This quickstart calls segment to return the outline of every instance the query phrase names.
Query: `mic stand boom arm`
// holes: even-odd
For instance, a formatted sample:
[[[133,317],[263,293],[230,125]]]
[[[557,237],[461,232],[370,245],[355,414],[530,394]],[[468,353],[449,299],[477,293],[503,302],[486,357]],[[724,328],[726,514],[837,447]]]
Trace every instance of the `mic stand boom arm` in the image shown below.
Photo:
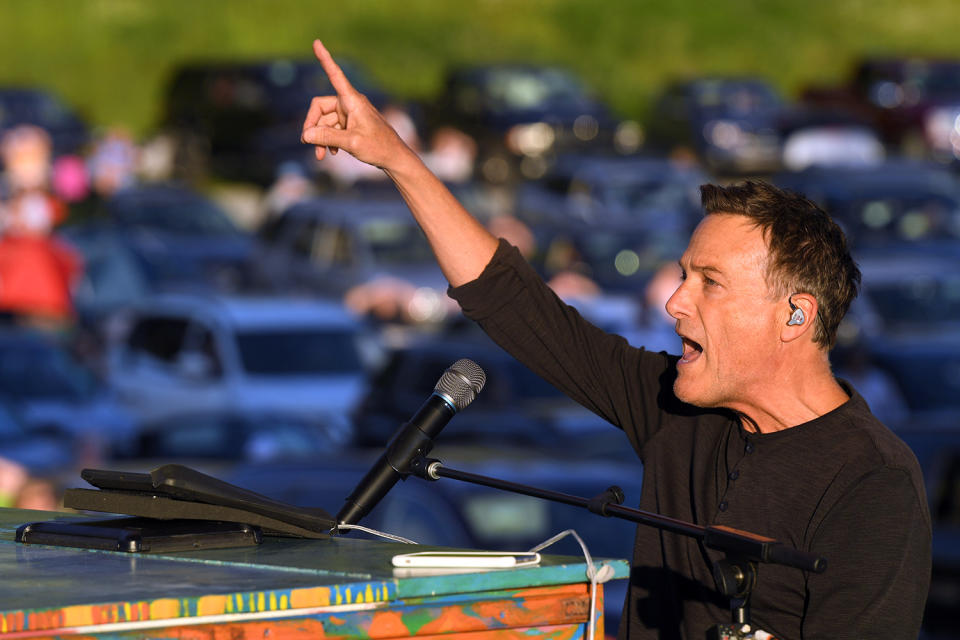
[[[727,558],[714,564],[714,577],[719,591],[730,598],[734,624],[748,624],[748,601],[750,592],[756,581],[757,563],[778,564],[816,573],[825,571],[827,562],[824,557],[790,547],[773,539],[753,533],[719,525],[706,527],[651,512],[623,506],[624,494],[618,486],[610,487],[603,493],[590,499],[502,480],[446,467],[438,460],[419,456],[410,461],[410,473],[426,480],[434,481],[444,477],[584,508],[596,514],[607,517],[615,517],[701,540],[706,547],[726,553]]]

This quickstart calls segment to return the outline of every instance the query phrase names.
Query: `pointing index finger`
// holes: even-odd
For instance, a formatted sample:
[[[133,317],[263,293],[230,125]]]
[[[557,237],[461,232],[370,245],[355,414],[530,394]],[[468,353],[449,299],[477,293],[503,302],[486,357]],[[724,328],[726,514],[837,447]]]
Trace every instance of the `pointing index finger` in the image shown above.
[[[331,84],[339,96],[351,95],[356,92],[339,66],[325,47],[320,40],[314,40],[313,47],[315,55],[321,64],[331,83]]]

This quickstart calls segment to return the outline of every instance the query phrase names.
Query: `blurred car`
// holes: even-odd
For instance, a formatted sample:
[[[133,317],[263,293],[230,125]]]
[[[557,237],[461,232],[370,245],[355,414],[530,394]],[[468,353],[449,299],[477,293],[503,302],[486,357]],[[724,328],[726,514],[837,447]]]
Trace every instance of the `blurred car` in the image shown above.
[[[54,475],[73,467],[77,460],[77,443],[71,435],[59,432],[55,429],[46,430],[41,428],[31,432],[26,428],[9,401],[0,401],[0,458],[18,463],[27,469],[31,474]]]
[[[342,299],[353,310],[382,321],[416,324],[435,324],[445,322],[460,311],[446,295],[447,282],[435,261],[431,248],[403,201],[393,194],[389,198],[319,197],[293,205],[279,216],[267,221],[259,231],[260,247],[255,262],[257,284],[266,291],[328,296]]]
[[[120,247],[136,259],[144,277],[155,291],[173,289],[235,291],[246,287],[249,282],[249,267],[257,242],[253,234],[240,228],[219,205],[205,195],[184,186],[170,183],[147,183],[122,189],[107,199],[103,215],[61,228],[60,233],[93,260],[94,264],[103,264],[97,258],[106,258],[95,248],[105,243]]]
[[[810,106],[793,106],[779,117],[777,123],[778,134],[782,141],[782,166],[789,171],[798,171],[814,166],[824,167],[871,166],[883,162],[886,157],[886,149],[878,131],[868,121],[848,111],[836,108],[821,108]]]
[[[0,332],[0,395],[21,420],[28,434],[39,433],[64,436],[100,449],[107,447],[111,441],[122,441],[131,436],[137,424],[134,415],[122,405],[112,390],[76,359],[63,342],[51,335],[37,331],[15,328],[3,328]]]
[[[113,459],[127,461],[151,459],[229,462],[310,459],[331,454],[343,448],[343,434],[331,424],[320,419],[309,419],[303,415],[265,411],[247,411],[237,408],[203,412],[181,413],[141,425],[133,442],[128,447],[118,447],[112,454]]]
[[[938,245],[948,250],[960,241],[960,181],[955,174],[939,165],[900,160],[890,160],[873,166],[849,167],[812,167],[803,171],[779,174],[773,180],[780,187],[800,192],[818,203],[844,228],[851,246],[855,249],[894,247],[906,245],[929,248]]]
[[[444,478],[432,483],[413,477],[397,484],[359,525],[411,539],[421,544],[485,550],[527,550],[568,529],[573,529],[584,541],[594,561],[604,558],[631,559],[636,525],[624,520],[593,515],[586,509]],[[550,457],[531,449],[481,454],[471,449],[445,448],[443,434],[432,454],[452,468],[589,499],[616,485],[623,489],[626,506],[635,506],[639,500],[643,469],[638,460],[631,463]],[[321,508],[335,515],[380,451],[371,451],[362,456],[343,455],[309,462],[239,466],[222,479],[278,500],[299,506]],[[605,629],[610,638],[616,634],[628,581],[618,580],[604,584]],[[542,552],[583,558],[583,551],[570,535]],[[342,534],[352,537],[371,537],[362,531],[347,531]],[[450,428],[473,409],[472,405],[453,419]]]
[[[137,254],[134,248],[119,232],[103,227],[99,228],[71,226],[55,229],[54,234],[78,252],[82,260],[82,270],[71,291],[73,304],[79,324],[98,333],[103,329],[102,325],[116,312],[137,303],[146,297],[162,290],[165,285],[162,280],[154,277],[143,260]]]
[[[606,105],[590,92],[579,78],[568,69],[546,65],[501,63],[457,68],[449,70],[439,96],[432,106],[428,120],[432,129],[449,125],[468,134],[477,142],[479,174],[490,182],[501,182],[516,178],[533,178],[541,176],[556,153],[580,150],[632,153],[640,144],[641,133],[636,123],[619,121]]]
[[[51,137],[53,156],[80,153],[89,141],[90,134],[88,126],[75,109],[66,103],[58,96],[46,88],[28,87],[0,87],[0,136],[6,130],[21,125],[33,125],[44,129]]]
[[[960,156],[960,59],[911,56],[865,57],[854,66],[847,80],[841,85],[832,87],[812,86],[803,91],[800,99],[809,104],[838,106],[852,110],[868,120],[892,149],[912,155],[930,155],[941,161],[956,161]]]
[[[544,178],[521,185],[517,190],[516,203],[517,217],[529,225],[536,244],[530,261],[548,279],[559,271],[574,268],[593,281],[605,292],[638,293],[649,278],[665,261],[675,261],[685,248],[690,234],[703,215],[699,200],[699,186],[708,180],[698,169],[655,157],[602,158],[565,155]]]
[[[325,424],[330,435],[344,442],[352,436],[348,416],[364,390],[365,377],[362,327],[359,321],[338,303],[281,297],[261,298],[167,294],[149,298],[129,312],[125,320],[126,327],[108,347],[106,360],[108,381],[121,400],[144,421],[157,420],[183,413],[232,410],[302,415]]]
[[[456,417],[443,433],[444,442],[463,444],[497,443],[501,446],[535,446],[543,451],[576,452],[585,455],[633,456],[623,432],[569,398],[514,359],[479,331],[466,330],[462,333],[413,338],[389,349],[382,368],[372,376],[368,393],[355,412],[356,443],[363,446],[382,447],[398,428],[408,420],[423,403],[446,368],[461,358],[473,359],[486,373],[486,385],[467,411]]]
[[[688,234],[700,219],[702,213],[698,187],[709,180],[698,168],[660,157],[635,155],[628,157],[565,155],[558,158],[555,164],[542,179],[526,182],[518,187],[515,205],[519,216],[533,223],[567,219],[599,224],[618,222],[629,222],[654,234],[665,231]]]
[[[786,106],[782,98],[772,85],[762,78],[746,76],[716,76],[682,80],[671,83],[654,99],[648,127],[650,144],[671,154],[682,150],[694,155],[712,172],[729,173],[764,172],[778,169],[781,161],[781,145],[776,123]]]
[[[268,184],[275,178],[277,167],[286,162],[294,162],[302,166],[308,174],[315,173],[316,164],[313,149],[300,143],[302,124],[312,97],[334,93],[322,68],[315,59],[277,58],[251,61],[197,61],[184,64],[174,71],[167,85],[164,109],[159,129],[172,137],[175,145],[175,165],[182,179],[197,180],[210,173],[223,179]],[[388,97],[357,64],[347,60],[337,60],[353,85],[380,108],[388,101]]]
[[[960,246],[953,255],[905,250],[862,251],[854,255],[862,272],[862,291],[841,327],[840,341],[860,340],[873,363],[891,376],[902,393],[910,411],[905,424],[921,426],[930,421],[939,422],[952,417],[960,427],[960,270]]]
[[[956,624],[957,610],[960,605],[960,428],[960,422],[956,421],[944,428],[911,428],[896,432],[913,449],[923,471],[933,530],[932,541],[932,570],[930,587],[923,620],[921,638],[932,640],[960,639],[960,629]]]

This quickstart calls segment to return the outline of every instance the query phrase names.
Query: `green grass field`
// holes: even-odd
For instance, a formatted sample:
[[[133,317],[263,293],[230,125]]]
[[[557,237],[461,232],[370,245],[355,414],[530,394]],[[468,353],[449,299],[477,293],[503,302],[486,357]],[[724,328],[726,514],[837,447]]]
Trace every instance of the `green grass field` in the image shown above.
[[[960,4],[955,0],[766,0],[589,1],[585,0],[356,0],[349,2],[293,0],[0,0],[0,83],[41,84],[54,88],[99,126],[123,124],[140,136],[149,132],[157,119],[166,77],[179,62],[199,58],[257,57],[271,55],[310,55],[310,40],[319,36],[335,54],[359,60],[389,91],[406,98],[428,99],[435,93],[446,65],[467,61],[518,59],[559,63],[575,69],[624,116],[641,117],[652,93],[670,77],[707,72],[750,72],[772,79],[788,96],[805,83],[835,81],[841,78],[861,53],[910,53],[960,55]]]

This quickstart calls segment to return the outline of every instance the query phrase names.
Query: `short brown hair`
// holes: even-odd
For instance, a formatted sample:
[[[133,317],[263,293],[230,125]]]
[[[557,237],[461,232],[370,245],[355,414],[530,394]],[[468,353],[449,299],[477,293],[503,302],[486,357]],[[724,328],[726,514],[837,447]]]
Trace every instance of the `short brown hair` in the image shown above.
[[[762,230],[768,249],[767,279],[771,289],[777,297],[798,293],[807,293],[815,297],[818,303],[820,322],[815,328],[814,341],[823,348],[830,349],[835,345],[839,325],[859,289],[861,274],[849,251],[844,233],[825,211],[809,199],[797,193],[782,190],[762,181],[749,180],[726,187],[709,184],[700,186],[702,206],[707,214],[723,213],[743,215],[750,219]]]

